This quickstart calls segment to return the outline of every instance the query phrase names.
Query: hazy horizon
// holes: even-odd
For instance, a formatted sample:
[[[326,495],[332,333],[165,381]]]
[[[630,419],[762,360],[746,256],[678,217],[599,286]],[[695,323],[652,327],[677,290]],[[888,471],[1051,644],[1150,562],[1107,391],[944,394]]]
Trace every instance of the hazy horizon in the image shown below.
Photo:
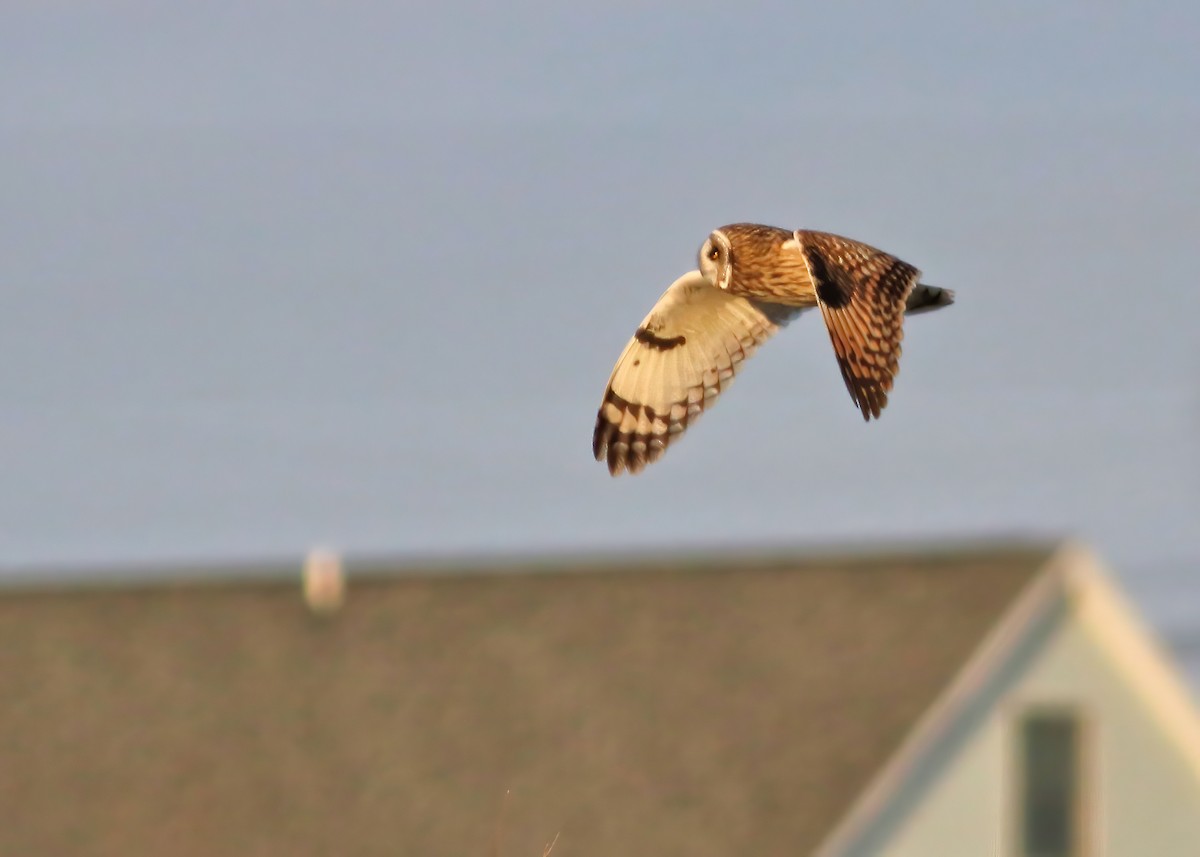
[[[0,429],[0,572],[222,562],[295,556],[320,543],[358,555],[447,556],[733,545],[850,545],[995,535],[1076,536],[1094,547],[1162,623],[1200,623],[1200,606],[1179,590],[1200,559],[1200,336],[1168,327],[1200,312],[1191,269],[1200,214],[1198,9],[1188,4],[892,8],[686,5],[578,10],[534,2],[502,10],[302,2],[164,7],[130,0],[106,5],[10,3],[0,13],[0,227],[0,391],[8,411]],[[628,335],[714,226],[740,219],[841,232],[892,251],[959,295],[955,307],[909,321],[898,384],[882,420],[865,426],[846,394],[819,318],[805,315],[758,354],[711,414],[643,476],[613,480],[590,458],[590,432],[605,380]]]

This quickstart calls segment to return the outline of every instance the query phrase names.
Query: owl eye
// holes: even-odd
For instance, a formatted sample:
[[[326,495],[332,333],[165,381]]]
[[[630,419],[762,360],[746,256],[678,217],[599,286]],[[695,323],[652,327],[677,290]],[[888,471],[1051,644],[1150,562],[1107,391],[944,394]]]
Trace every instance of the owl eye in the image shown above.
[[[709,251],[707,255],[710,260],[715,262],[719,260],[720,254],[719,249],[714,246]]]

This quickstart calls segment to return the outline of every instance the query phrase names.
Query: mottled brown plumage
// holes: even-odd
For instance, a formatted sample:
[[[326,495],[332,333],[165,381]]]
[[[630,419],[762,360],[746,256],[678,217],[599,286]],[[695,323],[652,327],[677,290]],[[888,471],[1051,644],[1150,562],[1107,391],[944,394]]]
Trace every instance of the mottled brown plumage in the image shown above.
[[[903,334],[903,319],[909,295],[918,283],[920,271],[895,257],[859,242],[829,234],[801,231],[796,234],[809,267],[819,306],[827,326],[842,375],[852,398],[866,420],[879,417],[886,404],[898,370]]]
[[[779,228],[749,224],[731,224],[719,230],[728,240],[732,249],[729,256],[733,279],[727,289],[732,293],[802,307],[811,307],[816,303],[805,295],[811,295],[811,289],[804,288],[808,275],[801,255],[788,250],[794,242],[794,233]]]
[[[819,306],[847,389],[865,419],[881,416],[898,370],[904,314],[945,307],[953,301],[953,292],[917,283],[921,272],[897,258],[864,243],[827,233],[739,223],[715,229],[699,250],[699,270],[683,276],[670,287],[635,333],[613,371],[597,419],[592,448],[597,459],[607,461],[611,473],[637,472],[664,453],[666,448],[730,382],[745,358],[798,312]]]

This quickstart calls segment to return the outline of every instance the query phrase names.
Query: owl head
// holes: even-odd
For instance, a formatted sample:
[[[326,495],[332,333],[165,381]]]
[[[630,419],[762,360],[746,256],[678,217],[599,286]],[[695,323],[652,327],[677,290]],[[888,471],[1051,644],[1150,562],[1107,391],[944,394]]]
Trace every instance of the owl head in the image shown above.
[[[733,264],[730,241],[723,230],[719,229],[712,232],[699,250],[699,269],[710,284],[719,289],[728,289],[731,281]]]

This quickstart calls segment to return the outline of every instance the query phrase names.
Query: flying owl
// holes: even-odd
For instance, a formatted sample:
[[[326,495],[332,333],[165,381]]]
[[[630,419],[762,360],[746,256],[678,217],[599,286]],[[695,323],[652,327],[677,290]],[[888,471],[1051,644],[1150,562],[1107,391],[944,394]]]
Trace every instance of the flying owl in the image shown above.
[[[918,283],[921,271],[897,258],[863,243],[828,233],[741,223],[715,229],[699,250],[699,269],[680,276],[665,292],[635,332],[616,363],[598,413],[593,438],[593,453],[616,476],[626,470],[635,474],[660,457],[730,384],[746,359],[779,329],[806,309],[820,308],[848,392],[866,421],[881,416],[898,370],[904,316],[952,304],[954,292]]]

